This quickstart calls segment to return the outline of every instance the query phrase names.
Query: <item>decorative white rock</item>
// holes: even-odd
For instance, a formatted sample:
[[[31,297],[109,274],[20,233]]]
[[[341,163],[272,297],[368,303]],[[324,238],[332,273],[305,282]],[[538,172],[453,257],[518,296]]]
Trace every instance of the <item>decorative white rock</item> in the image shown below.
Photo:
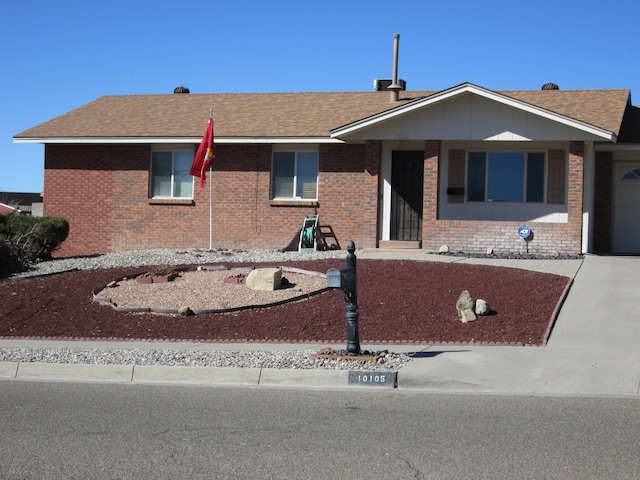
[[[480,316],[489,315],[490,311],[490,307],[489,303],[485,300],[481,299],[477,299],[475,303],[475,313]]]
[[[449,251],[449,247],[446,245],[441,245],[439,249],[439,253],[448,253]]]

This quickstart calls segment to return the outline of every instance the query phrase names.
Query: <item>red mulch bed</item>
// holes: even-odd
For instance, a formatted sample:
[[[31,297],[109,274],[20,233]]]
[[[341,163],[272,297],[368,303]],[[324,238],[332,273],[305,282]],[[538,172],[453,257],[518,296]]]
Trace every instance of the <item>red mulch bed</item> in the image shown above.
[[[566,277],[517,269],[485,266],[408,261],[358,260],[359,339],[364,343],[475,344],[544,345],[557,312],[571,280]],[[124,339],[253,342],[322,342],[341,343],[346,341],[346,305],[342,291],[333,290],[310,299],[271,308],[220,314],[207,314],[187,317],[120,312],[92,300],[92,291],[114,279],[144,272],[149,268],[130,268],[71,272],[50,276],[0,283],[0,337],[25,338],[119,340]],[[461,291],[467,289],[473,297],[487,300],[495,312],[465,325],[457,319],[455,304]],[[331,259],[291,263],[294,267],[323,272],[332,267],[344,268],[345,260]]]

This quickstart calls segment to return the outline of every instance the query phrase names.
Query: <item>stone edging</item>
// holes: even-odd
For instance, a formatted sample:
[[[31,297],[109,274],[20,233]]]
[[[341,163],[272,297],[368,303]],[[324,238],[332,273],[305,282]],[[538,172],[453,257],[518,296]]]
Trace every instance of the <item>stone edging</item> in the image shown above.
[[[190,310],[193,315],[204,314],[216,314],[238,312],[238,311],[260,309],[274,307],[310,298],[332,289],[327,287],[322,289],[300,295],[283,300],[271,303],[235,307],[223,309],[212,309]],[[126,307],[119,307],[112,302],[110,298],[98,295],[112,283],[121,281],[130,278],[129,276],[124,276],[113,280],[107,284],[92,290],[93,300],[111,306],[115,311],[129,313],[181,314],[178,309],[162,309],[151,307],[130,308]],[[176,269],[177,272],[187,272],[203,270],[225,271],[245,271],[254,269],[256,267],[240,267],[230,268],[220,265],[198,265],[200,266],[187,267]],[[324,273],[301,269],[293,267],[277,266],[284,272],[296,273],[324,278],[326,278],[326,274]]]
[[[570,289],[573,283],[573,278],[569,278],[555,308],[553,310],[549,324],[543,336],[541,346],[546,346],[549,338],[558,316],[561,308],[568,295]]]

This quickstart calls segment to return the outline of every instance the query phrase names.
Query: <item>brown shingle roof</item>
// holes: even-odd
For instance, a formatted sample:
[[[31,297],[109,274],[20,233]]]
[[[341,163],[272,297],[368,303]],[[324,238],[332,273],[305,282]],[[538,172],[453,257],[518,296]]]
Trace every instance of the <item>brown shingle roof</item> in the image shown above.
[[[331,128],[354,121],[396,106],[389,103],[389,92],[320,92],[316,93],[205,94],[134,95],[126,96],[106,96],[19,134],[15,138],[88,137],[199,137],[203,135],[210,109],[213,109],[216,137],[327,137]]]
[[[611,132],[618,136],[625,110],[630,100],[630,90],[554,90],[520,91],[504,91],[500,93],[522,101]]]
[[[151,138],[202,137],[210,110],[212,108],[216,125],[215,134],[219,137],[328,137],[330,130],[399,106],[390,102],[389,92],[323,92],[301,93],[188,94],[105,96],[51,120],[18,134],[14,138],[35,139],[98,137],[147,137]],[[607,90],[561,91],[512,91],[498,92],[516,99],[618,134],[623,115],[631,93],[627,90]],[[429,91],[407,91],[400,94],[401,104],[436,93]]]

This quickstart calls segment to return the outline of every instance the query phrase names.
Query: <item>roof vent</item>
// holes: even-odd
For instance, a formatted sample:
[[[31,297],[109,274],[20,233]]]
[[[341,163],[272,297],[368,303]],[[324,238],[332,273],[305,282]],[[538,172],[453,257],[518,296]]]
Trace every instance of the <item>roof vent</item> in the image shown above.
[[[542,86],[542,90],[558,90],[560,89],[558,85],[554,83],[547,83]]]
[[[393,79],[374,79],[374,89],[377,91],[387,91],[389,86],[393,83]],[[406,91],[406,81],[402,79],[398,79],[398,84],[402,87],[401,90]]]
[[[190,93],[190,91],[187,87],[181,86],[174,88],[174,94],[186,94]]]

